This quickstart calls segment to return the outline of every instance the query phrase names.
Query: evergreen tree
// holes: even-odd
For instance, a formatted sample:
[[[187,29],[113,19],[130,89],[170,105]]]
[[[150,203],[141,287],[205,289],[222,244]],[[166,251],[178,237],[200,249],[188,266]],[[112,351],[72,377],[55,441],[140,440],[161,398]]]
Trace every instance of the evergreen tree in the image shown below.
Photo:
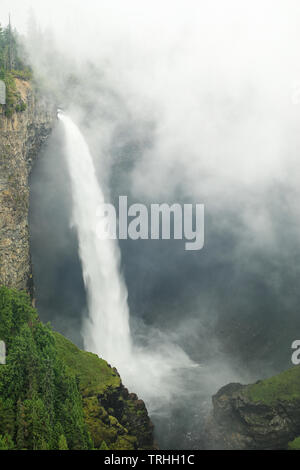
[[[68,447],[66,439],[64,435],[63,434],[59,437],[58,448],[60,450],[68,450]]]
[[[58,359],[53,334],[50,328],[40,322],[35,311],[31,306],[29,297],[24,293],[2,287],[0,291],[0,336],[7,344],[7,364],[0,367],[0,447],[11,445],[3,437],[5,433],[10,437],[13,446],[17,449],[42,450],[49,449],[56,449],[62,447],[72,449],[91,449],[93,445],[84,420],[82,400],[76,379],[68,375],[65,365]]]
[[[107,445],[105,441],[102,441],[100,448],[100,450],[109,450]]]
[[[0,435],[0,450],[10,450],[14,449],[14,447],[13,442],[11,438],[8,434],[3,434],[5,435]]]

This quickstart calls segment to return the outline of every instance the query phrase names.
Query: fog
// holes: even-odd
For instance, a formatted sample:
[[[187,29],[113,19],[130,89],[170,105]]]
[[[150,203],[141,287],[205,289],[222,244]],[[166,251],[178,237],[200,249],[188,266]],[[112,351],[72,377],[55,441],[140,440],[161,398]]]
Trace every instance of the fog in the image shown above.
[[[155,203],[192,202],[205,204],[205,248],[190,254],[179,241],[120,241],[122,268],[128,291],[132,329],[137,344],[164,338],[181,348],[202,369],[196,377],[177,378],[178,399],[167,412],[167,418],[155,417],[157,433],[162,446],[198,445],[202,408],[207,409],[211,394],[230,381],[253,381],[290,366],[291,345],[300,326],[298,285],[300,252],[299,241],[299,161],[300,135],[298,128],[300,113],[300,7],[297,1],[154,1],[31,1],[1,0],[0,20],[5,23],[10,10],[13,25],[25,35],[28,29],[27,51],[36,73],[56,96],[57,104],[65,107],[79,125],[89,144],[107,198],[116,201],[119,195],[127,195],[131,202]],[[32,175],[31,231],[37,301],[42,319],[52,321],[55,327],[82,346],[80,330],[87,308],[77,251],[76,233],[70,226],[71,201],[69,184],[62,151],[63,137],[58,125]]]

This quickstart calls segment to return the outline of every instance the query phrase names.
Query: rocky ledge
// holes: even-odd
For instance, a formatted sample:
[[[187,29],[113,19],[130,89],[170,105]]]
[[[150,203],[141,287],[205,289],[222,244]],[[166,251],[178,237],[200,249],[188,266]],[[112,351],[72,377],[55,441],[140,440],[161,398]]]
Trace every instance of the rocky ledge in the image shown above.
[[[260,381],[252,385],[230,384],[220,389],[217,394],[213,396],[213,409],[206,423],[206,447],[210,449],[245,450],[269,450],[295,448],[298,444],[300,433],[300,366],[296,366],[278,375],[266,380]]]

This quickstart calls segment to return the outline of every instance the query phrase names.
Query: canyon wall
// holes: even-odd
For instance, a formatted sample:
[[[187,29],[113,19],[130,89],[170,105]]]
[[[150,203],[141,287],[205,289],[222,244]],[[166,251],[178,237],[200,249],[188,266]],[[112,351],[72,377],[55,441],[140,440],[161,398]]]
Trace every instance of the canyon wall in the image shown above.
[[[25,106],[23,111],[15,111],[10,118],[5,116],[4,107],[0,108],[0,237],[0,285],[32,291],[32,273],[30,257],[28,217],[29,199],[29,177],[32,165],[40,150],[50,133],[56,121],[56,109],[44,99],[38,99],[32,88],[30,82],[16,79],[17,92]]]

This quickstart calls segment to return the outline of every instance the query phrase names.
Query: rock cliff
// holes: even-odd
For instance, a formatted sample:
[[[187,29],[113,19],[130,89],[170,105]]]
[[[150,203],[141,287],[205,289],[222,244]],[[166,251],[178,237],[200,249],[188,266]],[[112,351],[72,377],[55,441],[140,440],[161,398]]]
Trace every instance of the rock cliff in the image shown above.
[[[29,244],[28,209],[29,203],[29,187],[28,180],[32,165],[42,145],[50,133],[56,118],[56,110],[42,99],[38,99],[32,89],[30,82],[16,79],[17,94],[21,97],[25,108],[17,113],[16,109],[10,118],[6,117],[0,105],[0,285],[31,291],[32,287],[32,277]]]
[[[94,354],[82,351],[61,335],[50,331],[40,323],[36,312],[32,309],[30,300],[22,290],[26,290],[32,297],[33,287],[28,224],[29,196],[29,176],[34,161],[56,122],[56,109],[35,94],[29,81],[16,79],[16,101],[20,100],[21,106],[16,105],[10,116],[5,115],[5,109],[0,107],[0,339],[5,340],[8,350],[7,365],[0,368],[0,449],[49,449],[65,447],[73,449],[154,449],[153,426],[149,418],[144,402],[124,387],[118,372]],[[55,410],[61,401],[61,407],[66,402],[70,408],[66,416],[60,410],[55,419]],[[40,429],[38,441],[34,436],[33,426],[41,427],[42,421],[49,424]],[[16,360],[16,356],[20,353],[20,343],[25,337],[26,341],[23,355]],[[15,367],[19,368],[19,393],[15,383]],[[49,390],[59,399],[43,401]],[[60,385],[57,384],[57,366],[60,370]],[[43,392],[40,384],[48,380],[47,386]],[[28,385],[26,377],[30,377],[33,384]],[[49,347],[53,358],[49,360]],[[20,420],[20,414],[27,417]],[[19,331],[15,330],[19,322]],[[14,380],[9,380],[11,373]]]
[[[291,448],[295,446],[299,440],[300,432],[300,366],[297,366],[269,379],[258,382],[252,385],[230,384],[220,389],[218,393],[213,396],[213,410],[206,424],[206,447],[212,449],[270,450]]]

